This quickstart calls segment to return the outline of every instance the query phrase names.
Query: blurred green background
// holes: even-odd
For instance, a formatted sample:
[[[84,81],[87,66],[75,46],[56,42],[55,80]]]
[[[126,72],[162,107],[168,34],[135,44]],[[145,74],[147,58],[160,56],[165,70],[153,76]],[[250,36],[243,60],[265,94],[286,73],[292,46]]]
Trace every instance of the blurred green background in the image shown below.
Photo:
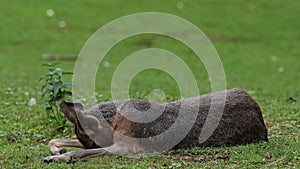
[[[252,145],[229,148],[197,148],[180,152],[170,152],[145,159],[117,158],[113,156],[102,157],[84,162],[77,162],[74,166],[80,168],[111,167],[116,168],[149,167],[156,168],[161,166],[167,168],[193,167],[198,168],[247,167],[254,168],[263,167],[296,168],[300,165],[299,135],[300,121],[299,117],[300,79],[300,64],[299,60],[300,50],[300,23],[299,19],[300,2],[295,0],[263,0],[249,1],[231,0],[227,1],[215,0],[171,0],[161,1],[157,0],[123,1],[95,0],[73,1],[1,0],[0,5],[0,75],[1,79],[0,88],[0,131],[1,143],[0,162],[1,168],[25,167],[30,168],[68,168],[73,166],[64,164],[41,164],[39,160],[43,157],[50,155],[46,145],[51,138],[74,138],[70,123],[63,132],[57,132],[54,120],[48,118],[41,103],[39,77],[47,70],[40,65],[49,61],[42,60],[42,54],[67,55],[78,55],[85,42],[97,30],[107,23],[120,17],[139,12],[162,12],[176,15],[189,21],[202,30],[209,38],[218,52],[225,70],[228,88],[239,87],[244,89],[260,104],[269,132],[270,142]],[[121,42],[110,51],[104,60],[109,66],[101,65],[97,77],[96,90],[99,94],[96,100],[101,101],[111,100],[110,91],[110,83],[113,72],[119,63],[127,56],[133,52],[144,48],[155,47],[171,51],[179,56],[189,65],[196,77],[201,94],[210,92],[210,84],[205,68],[190,49],[176,40],[162,36],[149,34],[132,37]],[[155,70],[147,70],[137,75],[130,88],[130,97],[147,99],[149,92],[156,88],[162,88],[167,96],[167,100],[174,100],[179,98],[179,91],[174,79],[162,72]],[[66,70],[73,70],[75,61],[62,61],[59,66]],[[26,104],[32,98],[36,98],[37,104],[31,107]],[[225,152],[231,155],[225,159],[219,158]],[[50,17],[46,14],[51,9],[55,14]],[[190,152],[199,152],[191,156]]]

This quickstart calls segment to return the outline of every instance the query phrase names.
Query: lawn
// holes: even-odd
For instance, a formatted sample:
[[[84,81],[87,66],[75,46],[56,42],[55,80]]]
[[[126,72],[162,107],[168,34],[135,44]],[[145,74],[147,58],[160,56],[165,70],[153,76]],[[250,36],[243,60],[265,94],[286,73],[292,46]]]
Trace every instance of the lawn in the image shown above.
[[[214,0],[210,1],[204,0],[161,1],[157,0],[145,1],[113,1],[105,0],[99,1],[93,0],[79,1],[46,1],[30,0],[26,1],[8,0],[1,0],[0,5],[0,19],[1,23],[0,32],[0,75],[1,79],[0,88],[0,168],[179,168],[299,168],[300,164],[300,105],[300,64],[299,60],[300,52],[300,28],[299,13],[300,5],[298,1],[263,0],[249,1],[232,0],[228,1]],[[125,157],[106,156],[83,161],[77,160],[76,164],[56,163],[45,164],[40,162],[43,157],[50,155],[47,145],[52,138],[75,138],[72,126],[69,122],[63,131],[57,131],[57,126],[54,119],[48,117],[41,99],[41,88],[38,79],[47,70],[40,64],[49,62],[41,58],[42,54],[77,55],[89,37],[102,26],[117,18],[133,13],[149,11],[163,12],[176,15],[189,21],[198,27],[208,36],[218,52],[225,70],[228,89],[236,87],[245,89],[258,103],[261,107],[268,130],[269,142],[242,146],[219,148],[194,148],[186,150],[168,151],[162,154],[147,158],[137,159]],[[178,41],[170,38],[158,35],[147,34],[132,37],[124,40],[111,49],[104,59],[109,66],[102,63],[97,74],[96,84],[97,98],[98,102],[110,100],[111,79],[114,71],[120,62],[130,54],[138,50],[151,47],[160,48],[170,51],[176,54],[189,65],[197,80],[200,94],[210,93],[210,82],[206,71],[201,62],[189,48]],[[130,87],[130,97],[147,99],[149,92],[158,87],[164,91],[169,101],[178,99],[180,94],[175,82],[170,76],[165,73],[154,70],[145,70],[137,75],[133,80]],[[75,61],[62,61],[59,66],[66,70],[73,71]],[[28,101],[32,98],[36,98],[37,104],[33,106],[27,106]],[[55,13],[53,17],[48,17],[46,13],[47,9],[52,9]],[[66,24],[63,29],[59,25],[62,21]]]

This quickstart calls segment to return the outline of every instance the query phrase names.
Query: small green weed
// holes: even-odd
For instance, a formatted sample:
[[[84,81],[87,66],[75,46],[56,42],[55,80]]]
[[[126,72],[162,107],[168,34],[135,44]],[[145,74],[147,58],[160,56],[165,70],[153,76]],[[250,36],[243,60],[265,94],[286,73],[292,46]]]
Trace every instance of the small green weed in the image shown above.
[[[54,118],[57,123],[59,127],[63,127],[66,123],[66,119],[63,114],[59,111],[58,104],[59,100],[64,99],[68,96],[72,96],[72,92],[67,88],[73,87],[71,83],[66,83],[62,81],[62,77],[65,75],[72,75],[73,73],[74,72],[63,71],[63,69],[55,67],[58,63],[48,63],[46,64],[42,64],[42,66],[44,66],[48,68],[49,72],[48,72],[44,74],[40,77],[40,81],[44,82],[42,85],[42,98],[43,98],[46,105],[45,109],[49,116]]]

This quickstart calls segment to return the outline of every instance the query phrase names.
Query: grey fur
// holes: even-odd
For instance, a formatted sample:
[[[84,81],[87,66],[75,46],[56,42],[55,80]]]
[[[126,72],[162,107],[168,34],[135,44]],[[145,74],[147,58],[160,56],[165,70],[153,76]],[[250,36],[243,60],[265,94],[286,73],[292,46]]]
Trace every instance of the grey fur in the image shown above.
[[[155,151],[161,151],[160,145],[154,144],[161,141],[161,145],[174,141],[172,136],[165,138],[158,138],[140,141],[136,139],[138,141],[127,140],[119,136],[121,134],[136,138],[150,138],[160,134],[169,129],[177,119],[181,104],[181,100],[163,104],[151,102],[143,100],[131,99],[112,102],[106,102],[98,104],[87,110],[77,113],[77,116],[82,116],[88,121],[85,125],[94,130],[91,135],[91,139],[87,139],[88,145],[81,137],[87,138],[87,135],[81,136],[77,131],[77,136],[82,145],[87,148],[93,149],[93,152],[102,152],[97,155],[115,153],[124,154],[140,152]],[[189,109],[193,109],[196,105],[200,105],[196,116],[196,120],[191,129],[183,139],[176,142],[175,147],[169,147],[174,149],[201,146],[213,147],[242,145],[250,143],[256,143],[262,141],[268,141],[267,133],[260,107],[244,90],[236,88],[230,90],[203,95],[185,99],[189,105],[184,109],[184,113],[189,113]],[[204,142],[199,142],[199,136],[210,109],[212,97],[217,96],[222,94],[226,94],[226,101],[222,117],[216,129],[210,137]],[[65,154],[47,157],[43,161],[48,162],[52,160],[57,161],[71,157],[67,154],[75,154],[72,152]],[[148,118],[159,117],[148,123],[138,123],[133,121],[138,121],[140,117],[144,117],[148,110],[152,110]],[[106,138],[106,134],[110,144],[106,141],[104,145],[112,145],[105,148],[98,147],[107,147],[101,145],[101,139]],[[182,128],[178,128],[178,132],[185,129],[185,122],[190,119],[183,119],[182,124]],[[85,158],[87,154],[92,153],[87,150],[79,151]],[[216,118],[221,112],[212,112],[212,118]],[[156,114],[155,110],[162,110],[162,114]],[[99,120],[98,123],[91,122]],[[104,124],[104,119],[108,123]],[[135,119],[130,122],[131,118]],[[94,140],[93,144],[89,143]],[[97,123],[98,127],[94,127]],[[80,158],[80,155],[75,156]],[[88,153],[85,155],[84,151]]]

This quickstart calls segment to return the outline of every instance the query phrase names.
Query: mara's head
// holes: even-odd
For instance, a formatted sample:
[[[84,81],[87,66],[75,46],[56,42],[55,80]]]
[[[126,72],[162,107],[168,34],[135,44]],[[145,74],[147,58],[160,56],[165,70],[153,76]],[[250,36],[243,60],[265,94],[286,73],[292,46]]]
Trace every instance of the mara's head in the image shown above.
[[[112,145],[113,141],[113,134],[112,127],[107,125],[107,123],[103,123],[103,120],[101,123],[101,119],[97,119],[96,117],[89,115],[87,115],[84,111],[84,106],[82,103],[78,102],[67,102],[63,100],[61,100],[59,105],[62,111],[68,120],[74,125],[75,129],[75,135],[76,133],[78,139],[86,148],[90,148],[105,147]]]

